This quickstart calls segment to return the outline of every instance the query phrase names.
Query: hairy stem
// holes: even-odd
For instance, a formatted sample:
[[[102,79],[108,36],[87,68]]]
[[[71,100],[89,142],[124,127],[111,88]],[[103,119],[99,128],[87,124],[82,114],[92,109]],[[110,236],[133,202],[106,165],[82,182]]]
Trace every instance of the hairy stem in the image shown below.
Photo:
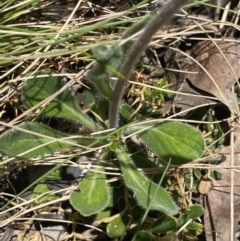
[[[130,74],[141,54],[146,48],[151,40],[152,36],[156,33],[158,29],[164,25],[177,10],[188,2],[188,0],[170,0],[162,6],[157,14],[153,18],[149,20],[149,22],[144,29],[142,33],[135,42],[132,47],[123,64],[120,72],[120,76],[117,81],[117,83],[114,89],[113,99],[112,99],[110,107],[110,128],[116,128],[118,125],[118,116],[120,104],[122,96],[124,90]]]

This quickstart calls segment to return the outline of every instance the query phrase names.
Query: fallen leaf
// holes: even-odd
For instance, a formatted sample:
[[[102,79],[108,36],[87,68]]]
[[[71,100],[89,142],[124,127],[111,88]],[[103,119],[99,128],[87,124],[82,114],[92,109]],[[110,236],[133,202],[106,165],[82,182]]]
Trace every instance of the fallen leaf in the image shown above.
[[[226,105],[234,112],[238,113],[238,107],[236,94],[232,93],[231,88],[236,82],[239,76],[240,76],[238,64],[238,52],[240,51],[239,44],[231,41],[221,41],[214,43],[210,41],[200,41],[193,46],[191,50],[184,54],[180,52],[175,52],[172,50],[168,50],[165,55],[165,63],[168,61],[166,73],[168,81],[173,84],[172,90],[179,91],[175,98],[175,107],[179,108],[183,111],[203,104],[212,104],[218,102],[215,100],[209,99],[209,97],[217,97],[217,99]],[[188,95],[181,95],[181,93],[190,94]],[[190,57],[186,57],[188,53]],[[198,95],[196,97],[191,95]]]
[[[174,101],[175,103],[175,107],[181,109],[181,110],[183,113],[178,116],[185,116],[188,112],[187,110],[193,107],[197,107],[198,106],[215,104],[218,102],[217,100],[209,99],[209,94],[199,89],[194,88],[194,86],[187,80],[185,80],[185,81],[179,90],[179,95],[178,93]],[[181,93],[187,94],[189,95],[181,95]]]
[[[223,168],[219,170],[223,175],[223,179],[219,181],[213,180],[213,188],[209,193],[204,199],[204,224],[206,237],[207,241],[222,241],[231,240],[230,203],[230,196],[231,174],[231,170],[225,167],[231,166],[230,155],[230,151],[231,147],[229,146],[227,147],[222,147],[217,150],[219,154],[223,154],[227,157],[226,161],[218,165]],[[235,167],[234,172],[234,233],[239,232],[240,210],[240,186],[239,171]],[[234,166],[240,166],[240,125],[238,124],[235,129],[234,157]],[[236,236],[234,240],[237,240]]]

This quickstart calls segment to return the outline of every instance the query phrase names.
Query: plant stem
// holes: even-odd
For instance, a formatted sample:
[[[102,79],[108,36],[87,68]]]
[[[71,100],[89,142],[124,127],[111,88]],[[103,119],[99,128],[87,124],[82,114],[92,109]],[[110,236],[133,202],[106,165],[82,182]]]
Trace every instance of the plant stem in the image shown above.
[[[170,0],[162,6],[161,6],[160,10],[153,18],[149,20],[149,22],[144,29],[142,33],[135,42],[125,60],[121,68],[120,75],[121,77],[118,78],[117,83],[114,90],[113,98],[110,105],[110,123],[109,127],[114,128],[118,127],[118,116],[120,104],[122,96],[124,90],[130,74],[141,54],[144,51],[151,40],[152,36],[156,33],[158,29],[164,25],[166,21],[170,19],[170,18],[177,10],[188,2],[188,0]]]

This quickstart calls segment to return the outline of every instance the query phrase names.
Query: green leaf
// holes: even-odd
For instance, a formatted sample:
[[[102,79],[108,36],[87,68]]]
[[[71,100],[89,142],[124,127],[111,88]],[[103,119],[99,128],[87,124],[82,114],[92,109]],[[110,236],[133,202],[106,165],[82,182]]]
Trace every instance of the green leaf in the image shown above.
[[[61,142],[59,139],[69,137],[66,135],[58,132],[48,127],[38,123],[25,123],[16,127],[29,131],[34,132],[32,133],[27,133],[16,129],[12,129],[7,131],[0,136],[0,141],[1,143],[0,148],[0,152],[10,157],[20,156],[25,159],[34,157],[41,156],[46,153],[48,153],[64,148],[72,147],[76,142],[69,139]],[[40,136],[34,135],[34,133],[42,135],[44,136]],[[25,152],[28,153],[21,154]]]
[[[135,241],[151,241],[151,240],[148,233],[142,230],[139,232],[138,233],[136,237]]]
[[[87,76],[90,81],[96,86],[100,93],[110,101],[112,100],[113,96],[113,90],[110,81],[110,77],[112,73],[117,74],[117,70],[119,66],[121,63],[123,55],[121,46],[116,45],[110,48],[105,45],[96,46],[93,50],[94,55],[97,61],[97,64],[88,72]]]
[[[203,230],[203,225],[199,223],[193,222],[189,224],[188,224],[186,228],[189,229]]]
[[[111,58],[112,58],[112,54],[111,47],[110,47],[106,45],[100,45],[95,47],[94,47],[92,51],[95,58],[98,63],[107,64],[108,64]]]
[[[46,116],[51,117],[55,117],[67,119],[83,125],[93,131],[100,130],[100,127],[95,124],[90,118],[83,113],[78,104],[76,100],[68,89],[66,89],[58,95],[48,104],[41,110],[40,114]],[[22,99],[24,104],[29,108],[33,107],[42,101],[54,94],[61,89],[62,85],[60,79],[57,77],[51,76],[49,72],[39,72],[38,75],[49,75],[46,77],[36,77],[32,79],[27,80],[23,87],[22,94]]]
[[[96,87],[101,94],[110,101],[112,100],[113,96],[113,90],[110,84],[110,73],[107,72],[104,64],[99,63],[92,69],[91,70],[87,75],[87,77]]]
[[[99,212],[103,210],[108,206],[110,198],[110,196],[107,183],[106,182],[106,178],[104,174],[103,175],[104,169],[103,167],[94,167],[90,172],[79,184],[79,188],[80,190],[79,192],[75,191],[72,192],[70,196],[70,202],[72,206],[84,216],[89,216],[93,214],[97,214]]]
[[[116,187],[110,187],[109,190],[110,195],[109,202],[107,208],[102,211],[98,213],[97,214],[94,218],[94,220],[100,220],[105,219],[105,221],[107,217],[111,217],[114,206],[116,206],[118,201],[119,201],[120,197],[123,197],[124,195],[124,190],[122,188]]]
[[[196,205],[193,205],[184,213],[188,215],[189,219],[194,219],[199,217],[203,215],[204,210],[202,206],[198,204],[194,204]]]
[[[50,192],[50,190],[47,186],[46,184],[38,184],[34,189],[31,196],[31,199],[37,198],[35,202],[34,203],[38,204],[50,201],[55,200],[59,198],[59,196],[55,194],[48,194],[42,195],[45,193]]]
[[[109,148],[113,153],[115,151],[118,145],[116,142],[112,142],[109,147]]]
[[[125,134],[129,135],[139,131],[144,130],[137,134],[143,141],[147,146],[150,149],[163,160],[167,163],[170,159],[172,165],[179,165],[187,163],[197,159],[203,155],[205,148],[205,143],[202,134],[197,129],[185,124],[176,122],[164,122],[156,125],[146,124],[134,125],[129,127],[125,130]]]
[[[210,177],[214,179],[215,180],[222,180],[223,175],[222,174],[221,172],[215,170],[211,170],[210,173]]]
[[[131,118],[133,113],[134,113],[134,109],[129,105],[127,104],[123,104],[120,108],[120,112],[123,117],[127,119],[127,120]]]
[[[101,45],[96,47],[93,49],[93,53],[98,63],[104,64],[106,68],[105,71],[111,73],[112,73],[112,70],[115,71],[118,69],[122,62],[122,58],[124,57],[122,49],[122,47],[116,44],[110,47],[105,45]],[[107,67],[112,67],[112,69],[110,68]]]
[[[180,226],[181,226],[185,224],[185,223],[191,219],[194,219],[202,216],[204,211],[203,207],[201,205],[197,204],[194,204],[196,205],[192,205],[187,211],[184,212],[186,213],[181,214],[178,220],[179,227]]]
[[[187,225],[186,229],[190,231],[197,236],[198,235],[199,235],[203,232],[203,228],[204,228],[202,224],[194,222],[191,222],[191,223]]]
[[[162,237],[158,237],[157,240],[158,241],[178,241],[179,240],[176,234],[177,233],[172,233],[168,234]]]
[[[131,157],[133,161],[133,163],[137,166],[135,167],[143,169],[146,168],[156,168],[156,163],[155,165],[154,161],[151,161],[150,157],[147,157],[141,154],[135,153],[137,154],[133,154]]]
[[[192,174],[192,171],[187,171],[184,176],[184,181],[185,179],[184,183],[187,190],[191,190],[194,193],[198,193],[198,188],[197,188],[199,184],[201,176],[201,173],[198,169],[199,173],[197,172],[198,177],[200,174],[200,178],[197,179],[194,170]]]
[[[123,214],[124,215],[119,214],[116,218],[111,221],[107,226],[107,228],[106,230],[109,237],[114,238],[118,238],[122,236],[125,232],[129,221],[129,217],[128,216]]]
[[[154,222],[152,226],[152,231],[156,233],[163,233],[174,230],[178,227],[178,223],[176,219],[173,217],[168,215],[164,215]]]
[[[178,219],[178,223],[180,227],[182,226],[190,219],[188,215],[184,213],[183,215],[182,213]]]
[[[139,172],[127,154],[125,150],[118,148],[116,152],[117,157],[120,164],[126,186],[131,189],[134,193],[139,205],[143,207],[143,208],[147,208],[151,203],[150,209],[155,210],[159,210],[165,213],[168,213],[173,215],[177,213],[178,209],[176,205],[173,201],[169,194],[162,187],[158,187],[158,185],[146,177],[143,173]]]
[[[0,135],[0,143],[1,141],[0,150],[1,153],[10,157],[14,157],[18,156],[24,159],[33,158],[33,157],[42,156],[47,153],[50,153],[63,148],[67,148],[72,147],[78,143],[82,145],[87,146],[98,140],[98,139],[90,137],[72,136],[67,135],[56,131],[44,125],[39,123],[34,122],[32,123],[25,123],[18,126],[17,127],[33,133],[27,133],[17,129],[12,128],[12,129],[5,132],[4,134]],[[99,142],[95,145],[101,145],[101,141],[99,138]],[[66,140],[60,140],[63,138],[67,138]]]
[[[198,180],[200,179],[202,175],[201,176],[201,171],[198,169],[194,169],[193,172],[195,176]]]

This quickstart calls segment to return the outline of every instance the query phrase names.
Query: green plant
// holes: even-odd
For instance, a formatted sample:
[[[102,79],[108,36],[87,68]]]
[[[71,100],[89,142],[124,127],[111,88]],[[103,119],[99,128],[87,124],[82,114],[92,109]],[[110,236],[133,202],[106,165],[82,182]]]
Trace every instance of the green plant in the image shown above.
[[[105,130],[103,124],[88,117],[80,108],[69,90],[62,88],[59,79],[50,72],[39,72],[25,82],[22,93],[22,101],[30,109],[36,109],[35,122],[28,122],[14,127],[0,136],[1,145],[0,152],[11,157],[15,157],[17,161],[43,155],[61,149],[74,147],[78,149],[78,155],[82,154],[87,149],[103,149],[99,158],[98,166],[93,166],[86,177],[78,184],[81,192],[73,191],[70,197],[70,201],[73,207],[84,216],[90,216],[95,215],[95,219],[105,220],[107,224],[106,229],[109,237],[116,238],[121,237],[127,228],[136,232],[136,238],[158,235],[160,234],[175,235],[177,228],[184,224],[184,221],[179,222],[171,215],[176,215],[179,210],[178,206],[166,189],[167,185],[163,183],[164,174],[159,182],[155,182],[137,169],[137,156],[131,158],[132,150],[130,144],[130,137],[136,135],[144,142],[147,147],[163,161],[163,169],[167,170],[166,163],[176,166],[188,163],[202,156],[205,150],[205,144],[201,132],[186,124],[165,120],[136,123],[130,123],[106,134],[97,134],[91,133]],[[159,13],[147,19],[149,23],[144,22],[141,26],[145,26],[143,33],[134,43],[130,42],[122,46],[116,45],[111,47],[105,46],[98,46],[92,51],[96,59],[96,64],[89,72],[87,76],[96,87],[102,97],[109,101],[110,107],[109,125],[107,118],[103,122],[111,128],[119,127],[119,108],[123,91],[130,73],[140,54],[145,48],[153,35],[162,24],[181,6],[188,1],[175,2],[171,1],[163,7]],[[81,135],[73,135],[62,133],[39,122],[42,117],[66,119],[85,128],[81,131]],[[104,173],[104,168],[111,160],[113,152],[119,161],[115,165],[120,167],[123,177],[123,181],[127,188],[115,195],[118,186],[108,184],[108,178]],[[137,214],[144,214],[145,210],[155,210],[167,214],[159,219],[151,218],[152,234],[144,233],[144,228],[136,231],[137,222],[142,218]],[[119,206],[119,213],[115,215],[105,211],[112,208],[115,202],[121,198],[122,202]],[[187,221],[200,216],[199,212],[195,216],[186,211]],[[142,164],[156,166],[150,159],[146,158]],[[98,101],[98,109],[105,109],[106,102]],[[117,84],[112,83],[109,78],[114,75],[118,77]],[[163,223],[166,228],[158,228],[158,223]],[[140,224],[145,225],[145,219]]]

